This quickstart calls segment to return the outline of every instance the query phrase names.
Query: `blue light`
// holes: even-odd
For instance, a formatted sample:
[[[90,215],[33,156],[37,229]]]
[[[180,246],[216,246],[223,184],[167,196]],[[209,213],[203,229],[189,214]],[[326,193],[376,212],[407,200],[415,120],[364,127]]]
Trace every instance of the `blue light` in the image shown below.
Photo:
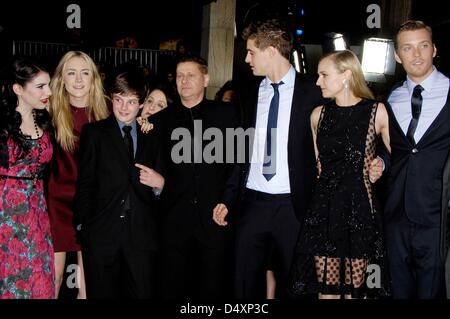
[[[299,36],[303,35],[303,30],[301,29],[297,29],[296,31],[296,35]]]
[[[305,15],[305,11],[306,10],[302,9],[301,8],[300,13],[303,17]]]

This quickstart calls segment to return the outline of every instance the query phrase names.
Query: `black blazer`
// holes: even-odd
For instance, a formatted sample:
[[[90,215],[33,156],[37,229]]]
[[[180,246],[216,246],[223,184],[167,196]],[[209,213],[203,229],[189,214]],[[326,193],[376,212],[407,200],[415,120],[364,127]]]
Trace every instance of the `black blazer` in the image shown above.
[[[317,174],[316,162],[310,123],[310,116],[313,109],[319,105],[323,105],[325,101],[322,97],[320,89],[316,86],[314,77],[304,74],[297,74],[295,82],[289,128],[288,147],[288,159],[290,183],[292,203],[299,221],[302,221],[305,212],[308,207]],[[261,81],[257,81],[253,88],[249,91],[251,95],[246,99],[244,113],[244,129],[254,128],[256,123],[256,112],[259,88]],[[245,200],[245,187],[247,182],[250,166],[250,145],[247,145],[247,154],[246,163],[242,165],[241,198]]]
[[[225,138],[227,128],[233,129],[240,126],[240,113],[237,107],[228,103],[217,102],[204,99],[201,103],[189,109],[185,107],[179,102],[160,112],[154,117],[164,123],[164,149],[166,168],[166,182],[162,196],[164,211],[163,217],[166,222],[179,224],[182,228],[189,227],[195,229],[200,240],[211,245],[221,244],[226,237],[229,227],[223,227],[216,225],[212,218],[213,209],[219,203],[224,203],[231,214],[235,205],[238,194],[239,165],[233,162],[226,162],[227,146],[223,151],[223,163],[218,162],[208,163],[202,157],[200,162],[194,162],[192,156],[189,163],[177,163],[172,153],[182,142],[180,136],[172,137],[172,133],[183,131],[193,137],[194,121],[201,121],[202,134],[210,128],[219,129]],[[209,154],[206,147],[211,144],[211,140],[205,139],[199,145],[199,149]],[[193,140],[187,144],[189,150],[193,150]]]
[[[440,252],[442,260],[445,260],[445,266],[446,288],[447,298],[450,299],[450,215],[450,155],[449,155],[446,162],[443,173],[442,207],[441,225],[440,230],[441,230],[440,243]]]
[[[450,148],[450,91],[445,106],[417,144],[415,147],[408,140],[399,125],[389,104],[387,106],[389,117],[390,142],[391,146],[391,164],[388,174],[388,188],[384,214],[387,222],[400,220],[405,213],[409,220],[425,226],[440,227],[442,210],[441,204],[443,171]]]
[[[139,182],[139,169],[129,163],[121,130],[113,114],[107,119],[85,125],[82,130],[80,141],[78,178],[74,203],[74,221],[75,225],[82,224],[81,232],[82,244],[86,242],[107,249],[114,249],[119,247],[120,234],[124,221],[119,217],[124,210],[125,200],[129,193],[131,212],[128,217],[131,230],[131,240],[134,248],[147,250],[156,248],[156,216],[155,205],[157,200],[151,188]],[[135,162],[145,165],[161,173],[160,153],[160,146],[157,126],[151,131],[144,135],[138,128],[137,137],[137,147],[135,155]]]

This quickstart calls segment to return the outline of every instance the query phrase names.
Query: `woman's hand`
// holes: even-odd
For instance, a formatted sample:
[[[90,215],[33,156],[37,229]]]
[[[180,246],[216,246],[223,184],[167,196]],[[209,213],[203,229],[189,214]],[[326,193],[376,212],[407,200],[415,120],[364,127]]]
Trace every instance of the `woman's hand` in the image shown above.
[[[153,128],[153,124],[148,122],[148,119],[143,117],[137,117],[136,119],[138,123],[141,127],[141,129],[142,133],[146,133],[150,132]]]

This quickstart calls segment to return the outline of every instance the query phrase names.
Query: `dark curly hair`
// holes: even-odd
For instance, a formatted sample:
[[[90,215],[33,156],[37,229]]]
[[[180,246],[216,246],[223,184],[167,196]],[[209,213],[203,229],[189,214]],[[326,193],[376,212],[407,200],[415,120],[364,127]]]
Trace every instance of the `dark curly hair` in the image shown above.
[[[18,84],[23,87],[29,82],[33,80],[40,72],[47,72],[43,67],[33,62],[26,58],[16,58],[0,72],[0,165],[4,167],[8,167],[8,149],[7,142],[10,137],[17,144],[19,153],[17,155],[19,158],[24,156],[29,152],[29,147],[24,140],[29,137],[22,134],[20,127],[22,123],[22,119],[21,115],[16,109],[18,105],[18,98],[13,89],[13,84]],[[49,114],[45,109],[41,110],[35,109],[36,118],[36,122],[39,127],[45,131],[51,131],[51,122]]]

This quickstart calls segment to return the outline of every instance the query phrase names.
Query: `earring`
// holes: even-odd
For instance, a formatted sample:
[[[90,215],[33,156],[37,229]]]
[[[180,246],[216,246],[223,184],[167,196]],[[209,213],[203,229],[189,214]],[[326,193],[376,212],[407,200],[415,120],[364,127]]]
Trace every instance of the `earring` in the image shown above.
[[[344,79],[342,82],[344,86],[344,89],[348,89],[349,85],[348,87],[348,83],[347,79]]]

